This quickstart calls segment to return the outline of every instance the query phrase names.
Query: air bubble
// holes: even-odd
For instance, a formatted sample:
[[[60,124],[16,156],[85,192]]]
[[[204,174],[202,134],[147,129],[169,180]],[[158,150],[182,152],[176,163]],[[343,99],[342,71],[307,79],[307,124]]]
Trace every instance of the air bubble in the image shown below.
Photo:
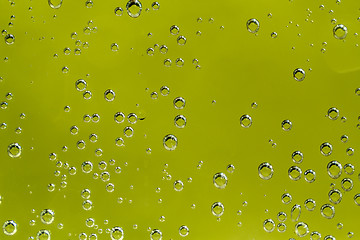
[[[22,147],[17,143],[13,143],[9,145],[7,151],[8,151],[8,155],[13,158],[17,158],[21,156],[22,151]]]
[[[261,178],[265,180],[268,180],[272,178],[274,172],[273,168],[271,164],[266,162],[264,162],[260,164],[258,168],[258,173],[260,177]]]
[[[331,203],[335,204],[339,204],[341,202],[342,198],[342,193],[337,189],[331,189],[328,194],[329,200]]]
[[[341,182],[341,186],[343,190],[347,192],[352,190],[353,186],[353,181],[349,178],[344,178]]]
[[[38,234],[36,236],[37,240],[49,240],[51,239],[51,235],[49,231],[47,230],[43,230],[45,229],[41,230],[37,233]]]
[[[282,202],[285,204],[287,204],[291,203],[292,199],[292,196],[288,193],[286,193],[282,195],[281,198]]]
[[[339,116],[339,110],[337,108],[333,107],[329,109],[327,113],[329,118],[332,120],[336,120]]]
[[[111,230],[110,237],[111,235],[111,240],[122,240],[124,237],[124,232],[122,228],[118,227],[113,227]]]
[[[306,199],[304,203],[305,208],[309,211],[313,211],[315,209],[316,205],[316,204],[315,200],[314,200],[310,198],[308,199]]]
[[[128,126],[126,127],[125,127],[123,131],[125,136],[128,137],[132,137],[134,132],[133,128],[129,126]]]
[[[305,71],[303,69],[299,68],[295,69],[293,72],[293,76],[296,81],[303,81],[305,78]]]
[[[328,219],[332,219],[335,215],[335,209],[332,205],[328,204],[324,204],[321,208],[320,211],[322,216]]]
[[[185,45],[187,40],[186,39],[184,36],[179,36],[177,39],[178,46],[179,45]]]
[[[55,9],[59,9],[62,5],[63,0],[48,0],[48,3],[51,8]]]
[[[333,34],[335,38],[341,40],[345,38],[346,38],[348,32],[347,27],[341,24],[336,25],[333,29]]]
[[[263,227],[265,231],[270,233],[271,232],[275,229],[275,222],[271,219],[266,219],[263,223]]]
[[[332,145],[330,144],[331,143],[325,142],[321,144],[320,148],[320,152],[325,156],[327,156],[331,155],[332,151]]]
[[[7,220],[3,225],[3,230],[4,234],[9,236],[14,235],[17,231],[17,223],[16,225],[15,221],[11,220]]]
[[[115,15],[118,16],[122,16],[123,14],[123,9],[120,7],[116,7],[114,11]]]
[[[286,131],[290,131],[292,127],[292,122],[289,120],[285,120],[283,121],[282,121],[281,125],[282,129]]]
[[[174,123],[176,127],[180,128],[184,128],[186,125],[186,117],[182,115],[177,115],[174,119]]]
[[[224,205],[220,202],[216,202],[212,204],[211,209],[213,215],[217,217],[221,217],[223,215],[224,211]]]
[[[105,100],[109,101],[113,101],[115,97],[115,92],[113,90],[109,89],[104,92],[104,96]]]
[[[179,228],[179,232],[180,236],[185,237],[189,234],[189,228],[187,226],[183,225]]]
[[[291,212],[291,219],[293,222],[297,222],[300,217],[301,213],[301,206],[297,204],[296,204],[292,207]]]
[[[253,18],[251,19],[249,19],[246,24],[246,26],[248,31],[255,34],[256,33],[257,33],[260,27],[260,24],[258,20]]]
[[[181,97],[178,97],[173,100],[173,104],[176,109],[183,109],[185,106],[185,99]]]
[[[242,115],[240,118],[240,122],[241,126],[245,128],[249,128],[252,124],[252,119],[249,115],[245,114],[246,115]]]
[[[327,166],[327,170],[328,174],[331,178],[336,179],[340,177],[342,172],[342,166],[339,162],[335,161],[330,161],[332,162],[329,162]]]
[[[300,236],[298,237],[303,237],[307,235],[309,233],[309,229],[307,224],[303,222],[298,222],[295,226],[295,231],[296,235]]]
[[[116,123],[120,123],[124,122],[125,117],[124,113],[120,112],[118,112],[114,114],[114,119]]]
[[[180,30],[178,26],[174,25],[173,24],[170,28],[170,33],[173,35],[177,35],[178,34]]]
[[[298,164],[302,162],[303,160],[303,153],[300,151],[294,151],[292,154],[292,159],[294,163],[298,163]]]
[[[40,217],[41,221],[45,224],[50,224],[54,221],[55,215],[55,213],[50,209],[46,209],[44,210],[40,213]]]
[[[314,182],[316,178],[316,174],[314,170],[310,169],[309,169],[305,171],[304,174],[305,180],[310,183]]]
[[[223,173],[216,173],[213,177],[213,182],[215,186],[216,187],[220,189],[224,189],[226,187],[227,183],[228,179],[227,181],[227,176]]]
[[[136,18],[140,16],[142,9],[142,5],[140,1],[136,0],[129,0],[126,5],[127,12],[130,17]]]

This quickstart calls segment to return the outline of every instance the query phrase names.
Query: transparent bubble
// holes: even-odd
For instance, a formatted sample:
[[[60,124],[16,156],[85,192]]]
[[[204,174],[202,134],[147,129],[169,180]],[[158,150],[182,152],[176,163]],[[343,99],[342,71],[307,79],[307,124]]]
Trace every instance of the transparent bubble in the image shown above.
[[[221,173],[216,173],[213,177],[213,182],[215,186],[216,187],[220,189],[224,189],[226,187],[227,183],[228,179],[227,181],[227,176],[223,173],[219,172]]]
[[[111,235],[111,240],[122,240],[124,237],[124,232],[122,228],[118,227],[113,227],[111,230],[110,237]]]
[[[110,179],[110,173],[108,172],[102,172],[100,176],[101,180],[105,182],[109,181]]]
[[[136,0],[129,0],[126,5],[127,12],[130,17],[136,18],[140,16],[142,9],[142,5],[140,1]]]
[[[158,10],[160,8],[160,4],[157,2],[153,2],[151,6],[152,6],[153,10]]]
[[[321,238],[321,234],[319,232],[315,231],[313,231],[310,235],[310,239],[313,240],[320,240]]]
[[[257,33],[260,27],[260,24],[258,20],[253,18],[251,19],[250,19],[246,22],[246,26],[248,31],[255,34],[256,33]]]
[[[300,217],[301,213],[301,206],[297,204],[295,204],[291,209],[291,219],[293,222],[297,222]]]
[[[303,81],[305,77],[305,71],[303,69],[299,68],[295,69],[293,72],[293,76],[296,81]]]
[[[113,192],[115,187],[113,183],[108,183],[106,186],[107,193],[108,192]]]
[[[355,90],[355,94],[358,96],[360,96],[360,88],[358,88]]]
[[[126,146],[124,144],[124,140],[120,137],[119,137],[115,139],[115,142],[116,146],[123,147],[121,146]]]
[[[343,143],[346,143],[348,140],[348,136],[346,135],[342,135],[341,138],[340,138]]]
[[[128,118],[128,122],[132,124],[135,124],[136,123],[138,118],[136,114],[135,113],[131,113],[126,117]]]
[[[153,48],[148,48],[147,50],[147,54],[150,56],[153,56],[155,51]]]
[[[249,115],[245,114],[240,117],[240,122],[241,126],[245,128],[249,128],[252,124],[252,119]]]
[[[295,226],[295,231],[296,235],[300,236],[298,237],[303,237],[307,235],[309,233],[309,229],[307,224],[303,222],[298,222]]]
[[[70,133],[74,135],[76,135],[77,134],[79,130],[77,126],[76,127],[75,125],[70,128]]]
[[[344,178],[343,180],[342,178],[341,185],[342,189],[347,192],[352,190],[353,186],[353,181],[349,178]]]
[[[21,156],[22,151],[22,147],[17,143],[11,143],[8,147],[7,152],[8,150],[8,155],[13,158],[16,158]]]
[[[272,232],[275,228],[275,222],[271,219],[266,219],[263,223],[263,227],[266,232]]]
[[[85,223],[87,227],[94,227],[95,223],[95,220],[92,218],[88,218]]]
[[[114,10],[115,15],[118,16],[122,16],[123,14],[123,9],[120,7],[116,7]]]
[[[126,127],[125,127],[123,131],[125,136],[128,137],[132,137],[134,132],[133,128],[129,126],[128,126]]]
[[[110,47],[111,47],[111,50],[115,52],[119,50],[119,47],[117,43],[112,43]]]
[[[120,123],[124,122],[125,117],[124,113],[120,112],[117,112],[116,114],[115,112],[114,119],[116,123]]]
[[[235,171],[235,166],[231,164],[230,163],[227,167],[227,172],[232,173]]]
[[[38,240],[49,240],[51,239],[51,235],[49,231],[47,230],[41,229],[43,230],[41,230],[37,233],[36,238]]]
[[[63,0],[48,0],[48,3],[51,8],[55,9],[59,9],[62,5]]]
[[[166,59],[164,60],[164,64],[166,67],[170,67],[172,63],[173,62],[169,59]]]
[[[324,204],[321,208],[320,211],[322,216],[328,219],[332,219],[335,215],[335,209],[332,205],[328,204]]]
[[[189,234],[189,228],[187,226],[183,225],[179,228],[179,232],[180,236],[185,237]]]
[[[175,62],[178,67],[182,67],[184,64],[184,60],[181,58],[177,58]]]
[[[277,226],[277,230],[282,233],[283,232],[285,232],[287,228],[286,224],[284,223],[279,223]]]
[[[83,98],[87,100],[91,99],[92,95],[91,91],[85,91],[83,94]]]
[[[13,44],[15,41],[15,36],[11,34],[7,34],[5,37],[5,43],[9,45]]]
[[[285,120],[283,121],[282,121],[281,125],[282,129],[286,131],[290,131],[292,127],[292,122],[289,120]]]
[[[71,49],[69,48],[65,48],[63,52],[64,52],[65,55],[69,55],[71,53]]]
[[[88,0],[85,2],[85,6],[88,8],[92,8],[93,7],[93,3],[92,0]]]
[[[90,173],[92,171],[93,167],[93,166],[92,162],[88,161],[84,161],[86,162],[83,162],[81,168],[82,166],[82,171],[85,173]]]
[[[352,238],[354,235],[354,233],[352,232],[348,232],[347,234],[348,238]]]
[[[301,163],[303,160],[303,153],[300,151],[294,151],[292,154],[292,159],[294,163]]]
[[[4,222],[3,226],[3,230],[4,234],[10,236],[10,235],[14,235],[17,231],[17,225],[15,221],[11,220],[8,220]]]
[[[174,120],[174,123],[176,127],[180,128],[184,128],[186,125],[186,117],[182,115],[177,115]]]
[[[150,239],[153,240],[162,240],[162,233],[161,231],[157,229],[153,229],[150,234]]]
[[[271,164],[266,162],[264,162],[260,164],[258,168],[258,173],[260,177],[261,178],[265,180],[268,180],[272,178],[274,172],[273,168]]]
[[[321,144],[320,148],[320,152],[325,156],[327,156],[331,155],[332,151],[332,145],[330,144],[331,143],[325,142]]]
[[[352,164],[348,163],[349,164],[345,164],[344,167],[344,172],[349,175],[352,175],[354,173],[355,169],[355,168]]]
[[[173,100],[173,104],[176,109],[183,109],[185,106],[185,99],[181,97],[178,97]]]
[[[184,36],[179,36],[177,39],[177,43],[180,45],[185,45],[187,40],[186,39]]]
[[[347,27],[341,24],[336,25],[333,29],[333,34],[335,38],[341,40],[345,38],[346,38],[348,32]]]
[[[86,146],[86,145],[85,141],[81,140],[80,139],[77,143],[77,148],[81,150],[85,148]]]
[[[271,38],[277,38],[278,34],[276,32],[272,32],[271,34]]]
[[[336,179],[340,177],[342,172],[342,166],[339,162],[335,161],[330,161],[332,162],[329,162],[327,166],[327,170],[328,174],[331,178]]]
[[[47,187],[49,192],[53,192],[55,189],[55,184],[51,183],[50,184],[49,183]]]
[[[284,212],[279,212],[277,215],[278,220],[281,222],[282,222],[286,221],[287,217],[286,213]]]
[[[90,190],[86,188],[87,189],[83,189],[81,192],[81,197],[84,199],[89,199],[91,195],[91,191]]]
[[[182,191],[183,189],[184,184],[183,183],[181,180],[176,180],[174,183],[174,189],[177,191]]]
[[[178,26],[174,25],[173,24],[170,28],[170,33],[173,35],[177,35],[178,34],[180,30]]]
[[[352,148],[348,148],[347,147],[346,152],[348,156],[352,156],[354,153],[354,149]]]
[[[54,221],[55,215],[55,213],[50,209],[44,209],[40,214],[41,223],[42,221],[45,224],[50,224]]]
[[[212,204],[211,209],[213,215],[217,217],[219,217],[223,215],[224,211],[224,205],[220,202],[216,202]]]
[[[285,204],[287,204],[291,203],[292,199],[292,196],[288,193],[286,193],[282,195],[281,198],[282,202]]]
[[[332,120],[336,120],[339,116],[339,110],[337,108],[333,107],[329,109],[327,113],[329,118]]]
[[[91,210],[93,206],[93,205],[92,201],[88,200],[85,200],[82,205],[83,209],[87,211]]]
[[[160,88],[160,92],[163,96],[167,96],[170,92],[170,91],[169,87],[165,86],[163,86]]]
[[[296,181],[300,179],[301,177],[302,171],[299,167],[295,166],[291,166],[288,170],[288,175],[290,179]]]
[[[305,180],[310,183],[314,182],[316,178],[316,174],[314,170],[310,169],[309,169],[305,171],[304,174]]]
[[[115,97],[115,92],[113,90],[109,89],[104,92],[104,96],[105,100],[109,101],[113,101]]]
[[[341,202],[342,198],[342,193],[337,189],[331,189],[328,194],[329,200],[331,203],[335,204],[339,204]]]

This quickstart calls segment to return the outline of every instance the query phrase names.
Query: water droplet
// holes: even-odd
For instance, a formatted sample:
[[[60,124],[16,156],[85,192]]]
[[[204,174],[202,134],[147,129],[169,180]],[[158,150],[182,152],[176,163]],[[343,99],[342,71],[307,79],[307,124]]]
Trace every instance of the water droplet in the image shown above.
[[[348,140],[348,136],[346,135],[342,135],[341,138],[340,138],[343,143],[346,143]]]
[[[223,215],[224,211],[224,205],[220,202],[216,202],[212,204],[211,209],[213,215],[217,217],[219,217]]]
[[[352,156],[354,153],[354,149],[352,148],[348,148],[347,147],[346,152],[348,156]]]
[[[333,34],[335,38],[340,40],[344,39],[347,35],[348,32],[347,27],[341,24],[336,25],[333,29]]]
[[[112,43],[111,46],[111,50],[115,52],[119,50],[119,47],[117,43]]]
[[[147,50],[147,54],[150,56],[153,56],[155,51],[153,48],[148,48]]]
[[[286,224],[284,223],[279,223],[277,226],[277,230],[282,233],[283,232],[285,232],[287,227],[286,228]]]
[[[303,160],[303,153],[300,151],[294,151],[292,154],[292,159],[294,163],[298,163],[298,164],[302,162]]]
[[[335,209],[332,205],[328,204],[324,204],[321,208],[320,211],[322,216],[328,219],[332,219],[335,215]]]
[[[281,222],[282,222],[286,221],[287,217],[286,213],[284,212],[279,212],[277,215],[278,220]]]
[[[252,117],[251,119],[250,115],[245,114],[240,117],[240,122],[241,126],[245,128],[249,128],[252,124]]]
[[[216,173],[213,177],[213,182],[215,186],[216,187],[220,189],[224,189],[226,187],[227,183],[228,179],[227,181],[227,176],[223,173],[219,172],[221,173]]]
[[[125,117],[124,113],[120,112],[117,112],[116,114],[115,112],[114,119],[116,123],[120,123],[124,122]]]
[[[186,125],[186,120],[185,116],[181,115],[177,115],[174,119],[174,123],[176,127],[180,128],[184,128]]]
[[[353,181],[349,178],[345,178],[341,181],[341,185],[343,189],[343,190],[347,192],[352,190],[353,186]]]
[[[182,191],[183,189],[184,184],[183,183],[181,180],[176,180],[174,183],[174,189],[177,191]]]
[[[271,164],[266,162],[264,162],[260,164],[258,168],[258,173],[260,177],[261,178],[265,180],[268,180],[272,178],[274,172],[273,168]]]
[[[257,33],[260,27],[260,24],[258,20],[253,18],[251,19],[249,19],[246,24],[246,26],[248,31],[255,34],[256,33]]]
[[[271,34],[271,38],[277,38],[278,34],[276,32],[272,32]]]
[[[295,69],[293,72],[293,76],[296,81],[303,81],[305,77],[305,71],[303,69],[299,68]]]
[[[17,143],[13,143],[8,146],[8,155],[13,158],[16,158],[21,156],[22,151],[22,147]]]
[[[92,8],[93,6],[93,1],[92,0],[88,0],[85,2],[85,6],[88,8]]]
[[[82,171],[85,173],[90,173],[92,171],[93,167],[93,166],[92,162],[88,161],[86,161],[82,163]]]
[[[160,92],[163,96],[167,96],[168,95],[170,91],[169,87],[165,86],[163,86],[160,88]]]
[[[178,26],[174,25],[173,24],[170,28],[170,33],[173,35],[177,35],[178,34],[180,30]]]
[[[136,0],[129,0],[126,5],[127,12],[130,17],[136,18],[140,16],[142,9],[142,5],[140,1]]]
[[[185,106],[185,99],[181,97],[178,97],[173,100],[173,104],[176,109],[183,109]]]
[[[132,137],[134,132],[133,128],[129,126],[128,126],[124,128],[124,132],[123,130],[125,136],[128,137]]]
[[[177,58],[175,62],[178,67],[182,67],[184,64],[184,60],[181,58]]]
[[[235,170],[235,166],[231,164],[230,163],[227,167],[227,171],[230,173],[233,173]]]
[[[83,94],[83,98],[87,100],[91,99],[92,95],[91,91],[85,91]]]
[[[85,200],[82,205],[83,209],[87,211],[91,210],[93,205],[92,206],[92,201],[88,200]]]
[[[166,59],[164,60],[164,64],[166,67],[170,67],[172,63],[173,62],[169,59]]]
[[[310,239],[313,240],[320,240],[321,238],[321,234],[319,232],[315,231],[310,234]]]

